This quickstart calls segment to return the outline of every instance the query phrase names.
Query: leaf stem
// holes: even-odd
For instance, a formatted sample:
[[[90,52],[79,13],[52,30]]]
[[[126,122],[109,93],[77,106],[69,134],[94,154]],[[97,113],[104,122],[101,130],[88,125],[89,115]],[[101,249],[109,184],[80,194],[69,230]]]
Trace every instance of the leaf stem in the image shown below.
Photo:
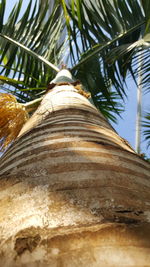
[[[36,58],[46,65],[51,68],[57,72],[59,72],[60,71],[58,67],[57,67],[53,64],[47,60],[43,57],[37,54],[30,49],[26,47],[22,44],[20,44],[20,43],[5,35],[0,33],[0,37],[1,37],[5,39],[16,46],[19,47],[25,51],[32,56]]]
[[[102,44],[94,51],[92,52],[77,64],[74,66],[73,66],[71,70],[77,69],[78,67],[86,62],[91,59],[91,58],[99,53],[108,46],[109,46],[123,37],[127,35],[138,28],[140,27],[138,26],[142,26],[145,22],[142,22],[137,25],[133,27],[127,31],[125,31],[122,33],[121,33],[116,37],[112,40],[108,41],[105,45],[102,46]],[[93,49],[91,48],[90,47],[89,51],[86,52],[86,53],[90,51],[91,50]],[[98,43],[97,46],[99,45]]]
[[[37,108],[41,102],[43,98],[44,97],[40,97],[40,98],[34,100],[26,103],[24,104],[22,104],[25,108],[28,113],[31,112],[35,111],[36,108],[37,110]]]

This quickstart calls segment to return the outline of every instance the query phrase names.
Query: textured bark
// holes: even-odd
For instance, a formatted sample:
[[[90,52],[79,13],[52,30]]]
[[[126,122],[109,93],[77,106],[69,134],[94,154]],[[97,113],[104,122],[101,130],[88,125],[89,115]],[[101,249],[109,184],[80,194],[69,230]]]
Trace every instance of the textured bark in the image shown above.
[[[73,86],[57,86],[46,95],[38,109],[22,129],[16,141],[5,154],[1,160],[0,167],[0,238],[1,242],[0,251],[0,266],[56,266],[60,267],[91,266],[150,266],[150,198],[149,194],[150,180],[150,165],[136,154],[133,150],[123,139],[119,137],[106,120],[86,98],[79,94]]]

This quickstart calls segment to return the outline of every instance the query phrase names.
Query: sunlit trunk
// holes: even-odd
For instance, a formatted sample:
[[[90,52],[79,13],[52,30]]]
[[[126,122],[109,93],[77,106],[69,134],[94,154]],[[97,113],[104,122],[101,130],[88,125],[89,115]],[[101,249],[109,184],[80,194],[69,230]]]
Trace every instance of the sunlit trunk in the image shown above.
[[[0,251],[0,266],[34,266],[85,267],[122,266],[149,266],[150,260],[150,165],[136,154],[124,140],[118,136],[102,115],[96,109],[84,96],[80,95],[72,85],[61,85],[54,88],[46,95],[38,109],[22,129],[18,138],[1,159],[0,172],[1,176],[0,185],[0,238],[1,242]]]

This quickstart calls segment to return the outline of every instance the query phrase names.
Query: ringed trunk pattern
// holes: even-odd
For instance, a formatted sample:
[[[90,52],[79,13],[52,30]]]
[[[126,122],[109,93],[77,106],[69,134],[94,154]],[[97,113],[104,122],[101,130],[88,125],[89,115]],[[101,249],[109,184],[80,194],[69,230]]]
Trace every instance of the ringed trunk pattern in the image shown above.
[[[2,157],[0,165],[0,195],[1,201],[0,215],[1,239],[0,254],[1,266],[69,266],[73,267],[78,266],[149,266],[150,258],[150,199],[149,195],[150,179],[150,165],[136,154],[133,150],[113,129],[102,115],[84,96],[80,95],[73,85],[56,86],[44,97],[40,106],[22,129],[16,141]]]

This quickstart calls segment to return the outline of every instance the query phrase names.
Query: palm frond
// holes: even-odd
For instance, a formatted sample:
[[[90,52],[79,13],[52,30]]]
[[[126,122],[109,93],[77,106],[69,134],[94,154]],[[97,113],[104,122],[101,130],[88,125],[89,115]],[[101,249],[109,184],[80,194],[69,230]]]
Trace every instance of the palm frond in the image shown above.
[[[57,72],[59,72],[59,68],[57,67],[53,64],[47,60],[43,57],[34,52],[30,49],[26,47],[20,43],[5,35],[1,34],[0,33],[0,37],[4,38],[5,39],[14,45],[18,48],[20,48],[26,52],[28,54],[38,59],[38,61],[40,61]]]
[[[123,110],[123,105],[121,97],[116,93],[111,90],[111,82],[106,76],[105,78],[103,74],[101,71],[100,66],[101,68],[100,63],[98,59],[93,59],[88,62],[73,72],[74,76],[81,81],[87,91],[87,88],[90,93],[92,98],[92,99],[96,107],[102,112],[104,116],[114,122],[118,120],[114,117],[117,115],[121,116],[120,115]],[[98,70],[99,74],[100,75],[95,75],[95,74]]]
[[[116,123],[117,123],[117,117],[120,116],[121,118],[121,114],[124,110],[123,104],[118,94],[114,92],[110,92],[110,98],[109,103],[107,100],[103,95],[102,93],[98,93],[98,94],[93,96],[93,101],[96,106],[101,112],[104,116],[106,118],[111,122]]]
[[[146,128],[143,133],[145,138],[145,141],[147,141],[147,147],[149,147],[150,145],[150,112],[149,112],[145,115],[144,119],[145,118],[142,123],[142,125],[145,129]]]
[[[91,60],[95,60],[99,59],[100,67],[95,74],[95,76],[101,76],[101,72],[103,75],[103,82],[108,81],[108,79],[122,98],[125,94],[125,82],[128,72],[136,82],[136,69],[134,66],[136,53],[141,49],[147,51],[149,54],[150,40],[150,15],[146,8],[150,6],[143,1],[141,2],[137,0],[132,1],[130,0],[94,0],[94,4],[92,0],[85,0],[80,1],[80,5],[74,4],[73,6],[68,4],[67,7],[68,13],[70,17],[70,47],[72,67],[74,71],[84,67],[84,65],[91,62]],[[143,64],[142,68],[144,72],[147,67]],[[143,79],[144,86],[146,87],[148,83]],[[75,52],[76,58],[74,55]]]
[[[20,0],[14,7],[5,23],[3,19],[5,11],[5,1],[2,1],[0,8],[0,12],[1,16],[0,25],[1,32],[0,33],[1,38],[0,49],[0,65],[1,63],[0,74],[2,75],[22,82],[22,89],[29,88],[37,88],[46,87],[49,81],[53,78],[54,74],[53,72],[45,63],[49,65],[49,61],[56,66],[60,64],[62,59],[62,52],[65,48],[66,33],[64,29],[65,25],[62,11],[58,3],[55,3],[51,12],[47,17],[47,12],[49,4],[47,0],[45,2],[44,9],[41,2],[37,0],[36,1],[30,0],[27,8],[20,19],[20,14],[22,10],[22,1]],[[33,95],[32,89],[25,93],[21,92],[21,96],[25,97],[26,101],[32,100],[36,97],[35,90]],[[15,95],[20,94],[19,89]],[[58,71],[57,66],[54,70]],[[16,84],[13,85],[16,89]]]

